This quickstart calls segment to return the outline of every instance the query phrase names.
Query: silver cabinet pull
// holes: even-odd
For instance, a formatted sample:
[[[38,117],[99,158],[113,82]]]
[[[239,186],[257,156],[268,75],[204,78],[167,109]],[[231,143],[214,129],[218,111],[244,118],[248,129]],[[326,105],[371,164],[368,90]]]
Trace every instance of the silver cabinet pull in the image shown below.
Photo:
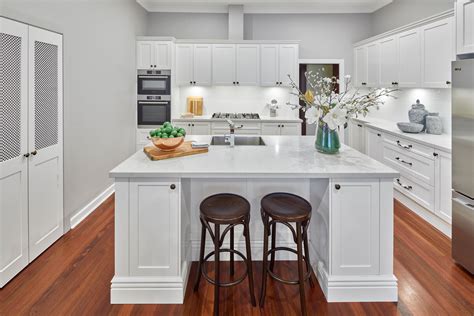
[[[403,148],[406,149],[411,149],[413,146],[411,144],[407,145],[402,145],[400,141],[398,140],[397,139],[397,144],[398,146]]]
[[[412,186],[408,186],[401,183],[403,182],[399,181],[401,180],[397,178],[397,180],[396,180],[398,184],[398,185],[407,190],[411,190],[413,189]]]
[[[414,164],[410,162],[408,162],[404,160],[399,157],[394,158],[398,161],[400,161],[400,162],[408,165],[411,166]]]

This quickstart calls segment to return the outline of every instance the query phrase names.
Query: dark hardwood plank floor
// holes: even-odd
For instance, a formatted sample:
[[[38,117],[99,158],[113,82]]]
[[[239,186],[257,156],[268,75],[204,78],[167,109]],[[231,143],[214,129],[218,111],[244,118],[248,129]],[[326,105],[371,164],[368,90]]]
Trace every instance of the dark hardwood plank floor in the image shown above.
[[[213,287],[203,280],[198,293],[194,293],[189,285],[184,305],[111,305],[109,290],[113,273],[114,229],[113,222],[114,200],[112,196],[95,212],[75,229],[69,232],[39,257],[0,291],[0,315],[194,315],[211,315],[213,306]],[[313,289],[307,288],[309,315],[474,315],[474,277],[455,264],[450,255],[451,248],[449,240],[399,203],[395,201],[395,273],[399,280],[399,303],[327,303],[318,285]],[[265,309],[261,310],[257,307],[253,308],[250,304],[247,281],[233,288],[221,289],[221,315],[299,315],[298,287],[279,284],[269,279]],[[293,277],[297,266],[292,262],[280,262],[276,268],[287,277]],[[257,294],[260,288],[261,262],[255,262],[255,282]],[[196,268],[194,263],[189,280],[194,280]],[[236,275],[242,271],[243,267],[240,263],[237,267]]]

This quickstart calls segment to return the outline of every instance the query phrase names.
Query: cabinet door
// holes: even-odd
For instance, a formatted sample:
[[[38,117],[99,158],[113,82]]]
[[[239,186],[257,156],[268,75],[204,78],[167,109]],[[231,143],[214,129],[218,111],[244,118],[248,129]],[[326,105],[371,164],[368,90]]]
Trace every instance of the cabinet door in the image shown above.
[[[212,85],[212,45],[208,44],[194,44],[194,79],[196,85]]]
[[[261,131],[262,135],[280,135],[280,123],[262,123],[262,127]]]
[[[330,181],[331,187],[331,203],[332,207],[331,212],[331,251],[333,260],[332,264],[332,274],[339,275],[374,275],[379,273],[379,244],[380,240],[379,235],[380,201],[379,194],[380,190],[378,178],[376,181],[368,180],[348,180],[340,181],[335,179]]]
[[[435,188],[436,192],[435,209],[435,213],[443,219],[449,223],[451,223],[452,213],[452,175],[451,164],[452,166],[451,154],[446,153],[441,151],[437,151],[435,158]]]
[[[422,37],[422,43],[423,65],[422,69],[423,87],[430,88],[449,88],[451,85],[451,62],[455,60],[454,51],[454,37],[451,18],[443,20],[421,27]]]
[[[279,46],[279,79],[280,85],[287,86],[291,85],[288,76],[291,76],[292,80],[296,82],[300,81],[299,80],[298,73],[298,45],[294,44],[284,44]]]
[[[356,80],[355,85],[358,87],[366,86],[367,84],[368,62],[367,47],[366,46],[362,46],[355,49],[355,70]]]
[[[236,48],[234,44],[214,44],[212,54],[213,54],[212,75],[213,85],[234,85],[236,81]]]
[[[380,162],[384,161],[383,160],[383,141],[381,132],[379,131],[368,128],[366,132],[367,136],[366,149],[367,155],[376,160]]]
[[[281,126],[281,135],[301,135],[301,125],[297,123],[282,123]]]
[[[380,46],[378,42],[375,42],[367,45],[367,60],[368,64],[367,71],[367,87],[378,87],[380,84]]]
[[[153,64],[154,68],[159,69],[171,69],[171,59],[172,61],[171,54],[171,43],[167,42],[159,42],[159,41],[154,43],[154,59]]]
[[[194,60],[193,51],[193,44],[176,44],[176,81],[178,85],[188,85],[192,84],[193,79],[193,58]]]
[[[137,44],[137,69],[149,69],[153,68],[154,42],[150,41],[138,41]]]
[[[184,128],[187,134],[192,134],[192,129],[191,122],[187,122],[182,121],[178,122],[173,122],[173,126],[181,128]]]
[[[385,87],[389,87],[395,85],[398,80],[398,62],[397,41],[396,37],[389,37],[380,41],[380,82],[381,86]]]
[[[206,122],[193,122],[192,125],[192,134],[195,135],[207,135],[211,134],[210,127],[210,123]]]
[[[28,27],[23,24],[6,19],[0,17],[0,68],[2,87],[0,91],[0,236],[0,289],[28,264],[28,177],[27,158],[22,156],[28,152],[27,142],[28,90],[27,80],[28,76],[28,66],[27,62],[28,50]]]
[[[176,276],[179,272],[180,226],[180,210],[179,206],[180,192],[180,186],[178,181],[172,181],[154,182],[153,180],[139,179],[133,179],[130,183],[130,224],[129,228],[130,240],[130,276]],[[160,238],[167,235],[169,238]]]
[[[463,54],[474,54],[474,0],[456,0],[456,20],[457,52],[458,55]]]
[[[397,40],[398,48],[398,87],[420,87],[421,81],[421,56],[420,33],[418,29],[400,33]]]
[[[254,44],[241,44],[237,45],[236,68],[236,80],[238,85],[252,85],[254,86],[259,85],[260,80],[259,78],[260,66],[259,68],[260,50],[260,45]]]
[[[29,144],[30,155],[29,162],[29,252],[31,261],[63,235],[63,167],[62,126],[63,97],[62,92],[62,35],[29,26]]]
[[[356,122],[350,122],[349,125],[350,131],[349,129],[350,136],[349,134],[350,140],[350,146],[355,149],[361,152],[361,153],[365,153],[365,128],[363,124]]]
[[[260,84],[262,86],[274,86],[278,85],[279,77],[279,71],[278,67],[279,63],[279,45],[269,45],[265,44],[260,46],[260,77],[261,75]]]

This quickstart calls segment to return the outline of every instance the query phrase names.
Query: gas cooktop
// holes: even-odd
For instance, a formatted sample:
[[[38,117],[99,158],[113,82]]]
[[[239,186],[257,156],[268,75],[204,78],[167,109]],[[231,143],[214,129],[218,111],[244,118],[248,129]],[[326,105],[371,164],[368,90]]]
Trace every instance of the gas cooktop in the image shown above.
[[[257,113],[225,113],[217,112],[212,115],[212,118],[221,119],[260,119],[259,114]]]

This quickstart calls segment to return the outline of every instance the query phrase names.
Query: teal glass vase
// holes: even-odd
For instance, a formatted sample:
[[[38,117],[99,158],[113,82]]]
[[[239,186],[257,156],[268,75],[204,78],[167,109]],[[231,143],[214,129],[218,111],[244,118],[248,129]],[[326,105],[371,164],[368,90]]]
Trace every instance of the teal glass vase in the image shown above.
[[[326,154],[338,154],[340,147],[340,143],[338,134],[337,130],[331,130],[326,123],[320,121],[317,128],[315,147],[317,151]]]

